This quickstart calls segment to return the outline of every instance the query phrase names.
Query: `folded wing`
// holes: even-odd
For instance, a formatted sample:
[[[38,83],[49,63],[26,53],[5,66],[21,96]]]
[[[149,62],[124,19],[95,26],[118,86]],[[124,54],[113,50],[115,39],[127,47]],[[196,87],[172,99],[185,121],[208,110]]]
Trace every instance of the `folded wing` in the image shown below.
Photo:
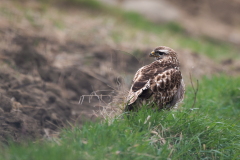
[[[176,69],[176,67],[171,64],[163,66],[158,62],[156,61],[152,63],[139,69],[135,75],[133,81],[132,86],[129,93],[127,98],[128,104],[129,105],[133,104],[140,96],[142,100],[143,99],[148,99],[153,95],[158,102],[159,103],[164,103],[169,102],[174,98],[172,97],[176,94],[179,87],[181,83],[182,76],[180,71]]]

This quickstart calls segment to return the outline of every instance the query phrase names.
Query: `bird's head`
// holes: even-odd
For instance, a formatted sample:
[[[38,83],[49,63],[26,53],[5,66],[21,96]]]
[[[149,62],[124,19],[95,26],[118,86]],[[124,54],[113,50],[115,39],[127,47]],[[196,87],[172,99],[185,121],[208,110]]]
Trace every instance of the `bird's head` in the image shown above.
[[[168,47],[164,46],[162,46],[155,48],[149,55],[150,57],[154,57],[156,60],[160,60],[160,59],[168,61],[172,61],[173,63],[176,62],[177,64],[178,60],[177,57],[177,53],[172,49]]]

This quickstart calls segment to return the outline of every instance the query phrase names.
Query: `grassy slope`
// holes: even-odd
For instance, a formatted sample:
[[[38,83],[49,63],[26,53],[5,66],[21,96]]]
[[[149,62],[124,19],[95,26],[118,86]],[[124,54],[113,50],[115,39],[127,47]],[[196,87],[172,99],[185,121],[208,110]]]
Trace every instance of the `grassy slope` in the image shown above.
[[[167,157],[173,159],[199,159],[203,158],[214,159],[240,159],[240,125],[238,124],[240,108],[238,107],[240,102],[238,95],[240,83],[239,78],[234,79],[223,76],[210,79],[205,78],[201,80],[196,104],[190,113],[194,97],[192,92],[192,88],[188,87],[183,105],[178,111],[167,111],[158,113],[147,110],[141,110],[138,115],[130,118],[130,120],[124,120],[120,118],[113,120],[110,126],[108,121],[94,124],[85,124],[82,129],[74,126],[61,132],[61,138],[48,141],[32,143],[32,142],[19,145],[13,144],[0,151],[0,159],[7,159],[5,160],[17,159],[21,160],[26,159],[73,159],[147,159],[166,159]],[[152,117],[145,123],[144,123],[149,115]]]
[[[240,159],[240,147],[239,124],[240,102],[239,98],[240,78],[230,78],[225,76],[221,76],[210,79],[204,78],[200,81],[200,85],[197,100],[193,110],[190,114],[190,108],[192,107],[194,96],[192,89],[188,87],[183,105],[178,111],[155,113],[145,110],[140,111],[138,115],[129,120],[116,119],[109,125],[108,121],[100,123],[84,125],[82,129],[75,127],[63,130],[60,139],[45,140],[42,142],[16,144],[12,143],[9,147],[5,147],[0,150],[0,159],[17,159],[21,160],[30,159],[90,159],[165,159],[168,157],[172,159],[199,159],[208,157],[208,159]],[[180,48],[189,48],[197,52],[204,53],[213,58],[225,57],[230,56],[225,53],[232,53],[233,58],[237,53],[228,45],[222,45],[218,42],[214,43],[201,39],[191,38],[185,35],[177,25],[173,24],[162,26],[149,22],[140,16],[134,13],[125,12],[115,9],[107,8],[96,2],[86,2],[75,0],[77,4],[85,5],[90,8],[98,9],[104,13],[113,13],[120,21],[129,27],[135,27],[146,32],[154,33],[165,38],[167,43],[163,45],[174,44]],[[150,120],[145,124],[146,117],[151,116]]]

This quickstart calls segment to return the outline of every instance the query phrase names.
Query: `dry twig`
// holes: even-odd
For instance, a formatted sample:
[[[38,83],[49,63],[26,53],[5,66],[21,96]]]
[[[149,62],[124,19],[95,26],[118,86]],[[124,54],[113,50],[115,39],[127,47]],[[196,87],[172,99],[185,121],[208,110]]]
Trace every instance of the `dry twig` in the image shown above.
[[[197,79],[197,88],[195,89],[193,85],[191,73],[189,74],[190,76],[191,85],[193,89],[195,95],[193,104],[191,108],[190,113],[192,111],[194,106],[195,106],[197,95],[199,87],[199,82]]]

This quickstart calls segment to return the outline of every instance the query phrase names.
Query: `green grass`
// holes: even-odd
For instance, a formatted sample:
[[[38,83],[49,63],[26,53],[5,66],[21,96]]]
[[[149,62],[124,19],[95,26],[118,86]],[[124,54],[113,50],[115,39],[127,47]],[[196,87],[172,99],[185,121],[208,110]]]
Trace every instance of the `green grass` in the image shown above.
[[[191,111],[194,97],[190,87],[187,90],[183,106],[178,110],[155,112],[151,110],[143,109],[137,114],[128,119],[117,118],[110,122],[106,121],[99,123],[90,123],[86,124],[81,128],[75,126],[62,130],[61,134],[61,138],[32,143],[32,142],[17,144],[11,143],[8,147],[4,147],[0,152],[0,159],[11,160],[16,159],[20,160],[57,159],[62,160],[69,159],[73,160],[82,159],[165,159],[169,158],[172,159],[240,159],[240,125],[232,119],[239,119],[239,87],[240,83],[239,78],[231,78],[224,76],[220,76],[209,79],[205,78],[201,80],[196,104]],[[145,123],[148,116],[152,117]],[[234,111],[231,109],[235,107]]]
[[[199,87],[199,91],[197,97],[197,102],[194,108],[198,108],[204,111],[206,111],[207,114],[211,115],[211,118],[216,119],[216,118],[223,119],[228,119],[232,121],[234,123],[239,123],[240,119],[240,77],[228,77],[223,75],[221,76],[214,76],[211,78],[204,77],[200,82]],[[191,102],[194,97],[194,93],[191,87],[188,87],[186,91],[186,98],[184,102],[184,107],[185,107],[189,108],[192,102]]]
[[[60,138],[56,138],[49,140],[38,141],[33,142],[29,141],[24,143],[10,143],[10,145],[2,147],[0,151],[0,159],[9,160],[18,160],[67,159],[75,160],[80,159],[164,159],[240,159],[240,116],[240,78],[227,77],[223,75],[210,78],[205,77],[200,80],[199,89],[195,106],[191,109],[194,98],[194,93],[191,87],[187,87],[185,99],[182,106],[179,110],[175,111],[152,112],[151,110],[141,110],[137,115],[127,120],[119,118],[114,119],[111,124],[107,121],[96,123],[90,123],[84,124],[82,128],[74,126],[62,130]],[[99,14],[110,14],[118,19],[118,23],[123,23],[140,30],[155,34],[164,38],[168,41],[173,40],[179,45],[179,48],[187,48],[199,53],[203,53],[216,60],[220,60],[227,57],[238,57],[234,47],[221,42],[211,41],[201,38],[195,38],[187,36],[182,28],[176,24],[172,23],[163,25],[150,22],[138,14],[130,12],[126,12],[116,8],[107,7],[96,1],[88,1],[74,0],[74,2]],[[123,41],[117,32],[113,35],[116,42]],[[55,25],[61,29],[63,24],[57,22]],[[150,120],[144,123],[148,116],[151,116]]]

